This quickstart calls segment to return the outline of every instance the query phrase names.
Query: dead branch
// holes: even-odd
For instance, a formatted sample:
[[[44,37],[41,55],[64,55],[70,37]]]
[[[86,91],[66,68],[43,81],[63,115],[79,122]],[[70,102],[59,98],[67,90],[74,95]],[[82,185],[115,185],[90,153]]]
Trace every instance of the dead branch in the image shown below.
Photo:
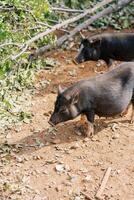
[[[52,11],[63,12],[76,13],[83,13],[85,11],[83,10],[78,9],[80,10],[77,9],[73,9],[63,8],[55,7],[51,7]]]
[[[0,48],[2,48],[6,46],[10,46],[10,45],[19,47],[20,49],[21,45],[21,44],[11,42],[7,42],[7,43],[0,44]]]
[[[83,18],[87,15],[92,13],[96,11],[97,9],[102,7],[113,1],[114,0],[103,0],[103,1],[98,3],[97,5],[92,8],[88,9],[83,13],[80,14],[76,16],[71,18],[71,19],[66,20],[59,24],[57,24],[50,29],[47,29],[47,30],[43,32],[38,34],[29,40],[24,43],[24,49],[22,49],[23,54],[27,49],[30,44],[38,40],[39,39],[40,39],[49,34],[63,27],[64,27],[64,26],[79,20],[79,19]],[[18,54],[10,57],[12,57],[12,59],[16,59],[22,54],[21,52]]]
[[[98,199],[102,199],[102,194],[105,188],[110,175],[112,169],[110,168],[112,167],[108,167],[108,168],[104,176],[101,184],[99,189],[96,194],[96,198]]]
[[[35,57],[37,57],[43,54],[44,52],[53,48],[61,46],[65,41],[70,39],[71,38],[76,34],[81,31],[81,30],[86,28],[96,20],[104,16],[113,13],[111,12],[115,12],[119,10],[134,0],[120,0],[118,4],[115,4],[107,8],[90,18],[81,24],[79,25],[70,32],[71,33],[67,35],[67,34],[63,36],[58,39],[55,45],[47,45],[38,49],[39,50],[36,50],[34,54],[32,54],[30,58]]]
[[[97,10],[99,8],[104,6],[113,1],[114,0],[103,0],[103,1],[97,4],[96,5],[96,6],[92,8],[87,10],[83,13],[79,15],[77,15],[77,16],[62,22],[62,23],[56,25],[51,28],[53,29],[49,29],[44,32],[37,34],[36,36],[25,42],[25,45],[29,45],[35,41],[38,41],[36,40],[40,39],[45,36],[55,31],[56,30],[57,30],[64,26],[79,20],[80,19],[84,17],[88,14],[90,14]]]
[[[15,10],[15,8],[16,7],[12,6],[8,5],[10,6],[0,6],[0,11],[2,12]]]
[[[19,54],[12,56],[11,55],[11,60],[15,60],[16,59],[20,56],[27,50],[28,46],[29,45],[25,45],[21,52]]]
[[[52,26],[46,23],[37,21],[36,23],[41,25],[44,26],[49,27],[47,28],[52,28]],[[59,30],[63,31],[64,32],[68,33],[70,32],[65,29],[61,28]]]

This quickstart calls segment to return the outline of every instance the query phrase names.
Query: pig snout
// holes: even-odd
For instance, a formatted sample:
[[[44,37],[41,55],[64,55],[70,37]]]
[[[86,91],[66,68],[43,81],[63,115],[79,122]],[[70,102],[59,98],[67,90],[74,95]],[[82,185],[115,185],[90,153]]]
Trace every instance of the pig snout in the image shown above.
[[[73,61],[75,64],[79,64],[83,62],[84,62],[84,58],[83,60],[80,56],[76,56],[78,57],[75,57]]]
[[[59,120],[57,116],[55,115],[57,114],[52,114],[48,122],[51,126],[54,126],[58,124],[59,122]]]
[[[71,60],[73,61],[73,63],[77,65],[78,64],[80,64],[76,61],[78,60],[76,59]]]
[[[48,122],[51,126],[55,126],[55,125],[50,119]]]

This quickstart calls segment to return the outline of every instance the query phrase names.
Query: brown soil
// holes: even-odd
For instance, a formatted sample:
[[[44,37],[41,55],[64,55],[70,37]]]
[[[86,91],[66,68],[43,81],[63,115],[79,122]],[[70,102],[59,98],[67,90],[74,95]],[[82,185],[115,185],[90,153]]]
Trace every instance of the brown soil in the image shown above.
[[[55,59],[61,63],[61,66],[51,70],[42,70],[39,75],[38,80],[40,81],[47,80],[51,81],[47,88],[36,87],[36,94],[33,96],[31,110],[34,115],[30,124],[23,124],[10,132],[10,137],[6,138],[9,144],[16,144],[16,146],[12,152],[9,164],[0,169],[0,184],[3,180],[6,185],[4,189],[0,189],[1,195],[0,200],[12,199],[17,200],[67,200],[72,199],[77,200],[86,199],[95,199],[95,195],[100,186],[103,177],[107,168],[112,166],[112,171],[102,195],[103,199],[118,200],[134,200],[134,125],[129,124],[130,110],[127,116],[123,117],[109,118],[96,118],[95,125],[96,123],[95,136],[91,139],[86,138],[79,133],[77,127],[81,124],[79,117],[75,120],[58,125],[55,130],[47,123],[53,108],[56,97],[57,86],[60,84],[64,86],[68,86],[75,81],[82,78],[91,76],[108,69],[103,62],[98,68],[96,62],[87,62],[80,65],[76,65],[71,61],[74,57],[76,53],[75,51],[51,51],[47,56]],[[89,198],[83,197],[85,196],[80,193],[83,192],[89,196]],[[19,149],[17,154],[16,149]]]

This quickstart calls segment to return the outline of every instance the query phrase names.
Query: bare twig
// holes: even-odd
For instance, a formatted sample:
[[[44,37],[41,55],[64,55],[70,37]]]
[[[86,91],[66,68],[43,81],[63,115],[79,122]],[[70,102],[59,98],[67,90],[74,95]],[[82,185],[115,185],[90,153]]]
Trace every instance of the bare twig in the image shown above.
[[[25,45],[25,46],[20,53],[16,55],[12,55],[11,58],[13,60],[17,59],[19,57],[27,50],[28,46],[29,45]]]
[[[15,7],[13,6],[0,6],[0,10],[1,12],[4,11],[2,12],[9,11],[15,10]]]
[[[110,168],[112,167],[108,167],[108,168],[104,176],[101,184],[99,189],[96,194],[96,198],[98,199],[102,199],[102,194],[105,188],[110,175],[112,169]]]
[[[47,27],[50,28],[52,28],[52,26],[46,23],[37,21],[36,23]],[[61,28],[60,30],[64,32],[68,33],[70,32],[65,29]]]
[[[123,7],[127,5],[128,4],[134,0],[120,0],[118,4],[115,4],[107,8],[95,15],[90,18],[82,23],[82,24],[79,25],[71,31],[69,35],[65,35],[59,38],[56,43],[55,46],[51,45],[50,44],[40,48],[41,49],[36,50],[36,52],[31,56],[38,57],[40,55],[41,55],[46,51],[57,46],[58,47],[62,45],[65,41],[70,39],[71,38],[77,33],[81,31],[81,30],[86,28],[96,20],[104,16],[113,13],[111,12],[115,12],[119,10]]]
[[[20,48],[21,46],[21,44],[11,42],[7,42],[7,43],[0,44],[0,48],[2,48],[6,46],[13,45],[11,46],[16,46]]]
[[[97,10],[97,9],[102,7],[113,1],[114,0],[103,0],[103,1],[98,3],[97,5],[90,9],[87,9],[85,12],[78,15],[70,19],[66,20],[59,24],[54,25],[51,29],[47,29],[47,30],[43,32],[38,34],[29,40],[24,43],[25,48],[17,55],[20,55],[22,54],[22,52],[24,53],[27,49],[26,47],[27,47],[32,43],[36,41],[53,32],[56,30],[60,29],[60,28],[64,27],[64,26],[79,20],[80,19],[84,17],[88,14],[90,14]],[[18,58],[18,56],[16,55],[17,56],[12,56],[12,58]],[[24,50],[25,49],[25,51]]]
[[[72,9],[66,8],[52,7],[51,8],[53,11],[62,12],[77,13],[83,13],[85,11],[83,10]]]

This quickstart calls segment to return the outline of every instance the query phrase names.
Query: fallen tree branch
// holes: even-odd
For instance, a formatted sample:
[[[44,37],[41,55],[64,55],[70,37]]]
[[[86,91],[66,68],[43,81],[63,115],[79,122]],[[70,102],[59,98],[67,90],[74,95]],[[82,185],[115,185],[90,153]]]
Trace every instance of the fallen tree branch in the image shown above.
[[[44,26],[49,27],[47,28],[52,28],[52,26],[46,23],[37,21],[36,23],[41,25]],[[68,33],[70,32],[65,29],[61,28],[59,30],[63,31],[64,32]]]
[[[119,10],[134,0],[120,0],[118,4],[115,4],[107,8],[90,18],[81,24],[79,25],[71,31],[69,35],[65,35],[59,38],[56,43],[54,47],[54,45],[50,45],[50,44],[40,48],[33,53],[35,54],[31,54],[30,58],[35,57],[37,57],[41,55],[46,51],[51,49],[52,48],[58,47],[62,45],[65,41],[70,39],[71,38],[77,33],[81,31],[81,30],[86,28],[96,20],[104,16],[113,13],[111,12],[115,12]]]
[[[63,8],[55,7],[51,7],[52,11],[63,12],[76,13],[83,13],[85,11],[83,10],[78,9],[80,10],[77,9],[73,9]]]
[[[80,19],[85,17],[85,16],[94,12],[98,9],[104,6],[113,1],[114,0],[103,0],[103,1],[96,4],[97,5],[92,8],[86,10],[85,12],[78,15],[70,19],[66,20],[59,24],[54,25],[51,29],[47,29],[47,30],[43,32],[38,34],[29,40],[24,43],[24,47],[25,45],[24,49],[22,49],[23,54],[27,49],[26,46],[28,47],[30,44],[38,40],[39,39],[40,39],[49,34],[63,27],[64,27],[64,26],[79,20]],[[12,59],[14,58],[17,58],[22,54],[21,51],[18,55],[12,56],[11,55]]]
[[[58,29],[59,29],[64,26],[70,24],[68,23],[72,23],[79,20],[80,19],[84,17],[88,14],[90,14],[97,10],[99,8],[103,6],[108,4],[109,3],[113,1],[114,0],[103,0],[103,1],[99,3],[94,7],[85,11],[85,12],[79,15],[77,15],[77,16],[62,22],[62,23],[56,25],[51,28],[53,29],[49,29],[44,32],[37,34],[37,35],[24,43],[27,45],[28,45],[35,41],[36,41],[41,38],[53,32]]]
[[[98,199],[102,199],[102,194],[105,188],[110,175],[112,169],[110,168],[112,167],[108,167],[108,168],[104,176],[101,184],[99,189],[96,194],[96,198]]]

